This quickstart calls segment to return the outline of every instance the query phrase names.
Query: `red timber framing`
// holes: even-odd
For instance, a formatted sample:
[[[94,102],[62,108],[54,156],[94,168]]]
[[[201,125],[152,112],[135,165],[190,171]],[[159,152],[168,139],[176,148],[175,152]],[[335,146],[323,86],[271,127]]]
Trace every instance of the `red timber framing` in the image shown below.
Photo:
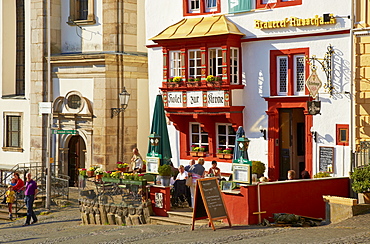
[[[231,124],[236,131],[238,127],[243,125],[243,114],[244,106],[232,106],[232,89],[242,89],[245,87],[241,83],[242,78],[241,73],[242,62],[241,55],[241,36],[232,34],[224,34],[226,35],[199,37],[186,39],[166,40],[157,40],[156,42],[162,47],[163,55],[163,83],[161,89],[164,95],[164,101],[168,92],[182,92],[184,99],[183,107],[169,107],[166,101],[164,102],[167,115],[177,129],[180,133],[180,159],[188,159],[192,158],[190,155],[191,148],[190,141],[190,134],[189,124],[193,122],[199,123],[203,130],[208,133],[208,155],[204,158],[207,160],[217,160],[216,154],[217,152],[217,140],[216,123],[224,123]],[[207,83],[206,78],[209,73],[209,48],[222,48],[222,83],[211,85]],[[200,50],[201,56],[201,81],[195,86],[189,86],[186,81],[189,77],[189,64],[188,51],[195,49]],[[180,51],[180,57],[181,77],[184,82],[180,83],[175,87],[169,86],[170,73],[170,51]],[[231,48],[239,48],[238,65],[238,84],[230,84],[230,54]],[[216,91],[214,90],[225,91],[225,106],[219,107],[207,107],[207,91]],[[203,106],[197,107],[187,107],[185,100],[187,91],[203,91]],[[232,159],[222,160],[230,163]]]

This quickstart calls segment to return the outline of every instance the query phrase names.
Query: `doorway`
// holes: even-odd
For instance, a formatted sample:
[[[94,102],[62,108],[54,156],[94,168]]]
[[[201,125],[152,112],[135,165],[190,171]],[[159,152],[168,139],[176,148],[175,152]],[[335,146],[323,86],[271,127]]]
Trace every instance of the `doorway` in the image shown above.
[[[70,178],[69,182],[69,186],[77,186],[78,180],[79,168],[85,168],[85,158],[86,146],[84,140],[78,135],[74,136],[72,136],[70,140],[68,145],[69,149],[68,154],[68,175]]]
[[[279,179],[282,180],[287,180],[287,171],[293,169],[296,173],[295,179],[300,178],[300,172],[306,169],[305,160],[305,117],[303,108],[293,108],[289,109],[279,109],[279,139],[280,143],[279,152],[280,156]]]

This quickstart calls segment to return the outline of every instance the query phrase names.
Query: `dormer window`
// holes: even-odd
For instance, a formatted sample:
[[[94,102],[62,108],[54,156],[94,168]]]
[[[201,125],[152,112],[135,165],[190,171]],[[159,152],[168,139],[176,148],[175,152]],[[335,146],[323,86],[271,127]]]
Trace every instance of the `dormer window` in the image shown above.
[[[196,15],[214,13],[220,13],[220,0],[183,0],[184,17],[185,16],[192,15]]]

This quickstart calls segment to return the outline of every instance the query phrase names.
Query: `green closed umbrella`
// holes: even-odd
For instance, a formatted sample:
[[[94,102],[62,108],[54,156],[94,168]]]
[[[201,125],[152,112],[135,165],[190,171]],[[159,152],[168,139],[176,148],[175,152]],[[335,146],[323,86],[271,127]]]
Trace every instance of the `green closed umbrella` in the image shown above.
[[[172,157],[171,149],[169,139],[166,120],[162,95],[157,95],[154,109],[153,116],[152,124],[150,133],[152,134],[154,133],[160,136],[160,140],[158,145],[155,151],[159,154],[161,155],[161,165],[165,164],[169,164]],[[148,150],[148,154],[150,154],[154,149],[149,142]]]

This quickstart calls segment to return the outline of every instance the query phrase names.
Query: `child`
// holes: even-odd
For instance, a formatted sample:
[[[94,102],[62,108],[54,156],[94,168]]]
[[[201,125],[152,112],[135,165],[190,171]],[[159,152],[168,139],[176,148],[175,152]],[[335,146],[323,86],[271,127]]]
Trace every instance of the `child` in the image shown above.
[[[13,187],[14,186],[10,185],[9,184],[8,189],[5,194],[6,198],[6,203],[8,204],[9,214],[9,219],[12,220],[12,204],[14,203],[15,197],[15,193],[13,189]]]
[[[14,178],[12,178],[11,181],[10,185],[15,186],[17,182],[18,181]]]

